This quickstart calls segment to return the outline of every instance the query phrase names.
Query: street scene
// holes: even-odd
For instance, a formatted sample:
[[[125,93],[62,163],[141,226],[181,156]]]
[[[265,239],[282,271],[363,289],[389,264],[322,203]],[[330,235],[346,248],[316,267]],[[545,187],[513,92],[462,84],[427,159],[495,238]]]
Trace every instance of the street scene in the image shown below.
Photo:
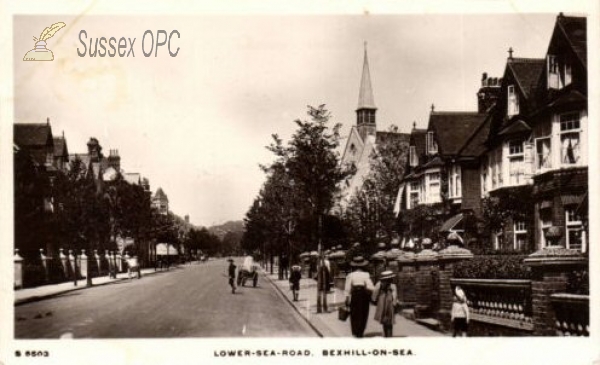
[[[15,50],[15,118],[13,125],[14,196],[14,338],[19,339],[263,338],[319,338],[590,337],[590,238],[588,165],[592,160],[588,118],[587,16],[560,12],[551,14],[354,16],[300,17],[208,17],[164,20],[160,32],[141,31],[134,19],[120,18],[110,27],[115,37],[106,34],[107,16],[91,16],[81,24],[73,17],[15,17],[15,44],[26,43],[46,23],[63,37],[60,42],[43,34],[55,57],[41,66]],[[143,43],[134,58],[102,58],[98,43],[122,35],[135,55],[135,34]],[[156,34],[156,54],[144,49],[147,34]]]

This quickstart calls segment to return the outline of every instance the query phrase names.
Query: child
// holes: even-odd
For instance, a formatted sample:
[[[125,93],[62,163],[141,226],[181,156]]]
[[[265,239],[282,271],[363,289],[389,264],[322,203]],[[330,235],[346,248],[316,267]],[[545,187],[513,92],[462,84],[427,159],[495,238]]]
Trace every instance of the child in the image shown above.
[[[300,288],[301,271],[301,267],[297,265],[293,265],[291,269],[291,273],[289,279],[290,284],[292,292],[293,292],[293,301],[298,301],[299,290]]]
[[[469,308],[468,308],[466,295],[460,286],[457,286],[455,290],[455,294],[453,298],[453,301],[451,313],[451,320],[453,324],[454,328],[453,337],[456,337],[459,332],[461,333],[461,336],[466,337],[467,333],[469,318]]]

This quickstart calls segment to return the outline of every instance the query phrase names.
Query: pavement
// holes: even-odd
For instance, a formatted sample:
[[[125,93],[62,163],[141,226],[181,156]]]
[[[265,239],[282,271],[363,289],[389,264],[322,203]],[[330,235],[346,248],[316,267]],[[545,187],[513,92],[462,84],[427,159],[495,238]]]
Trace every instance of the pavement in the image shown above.
[[[274,269],[275,275],[265,271],[264,275],[282,295],[286,298],[288,303],[304,318],[320,337],[352,337],[350,325],[350,320],[343,322],[338,319],[338,308],[345,303],[345,296],[344,291],[334,287],[327,297],[328,306],[328,313],[317,313],[317,285],[316,281],[312,279],[302,278],[300,283],[299,300],[295,302],[290,287],[288,280],[279,280],[275,268]],[[441,337],[447,335],[419,324],[400,315],[397,315],[395,324],[393,328],[393,337]],[[381,324],[373,319],[375,311],[375,307],[371,306],[369,314],[369,318],[365,332],[364,337],[383,337],[383,330]]]
[[[51,298],[62,294],[88,288],[86,285],[86,279],[77,280],[77,285],[75,286],[73,281],[66,282],[16,290],[14,291],[15,295],[15,305],[19,305]],[[127,272],[123,273],[118,273],[116,278],[110,278],[107,276],[97,277],[92,279],[94,287],[109,284],[120,281],[129,279]],[[145,268],[141,270],[142,277],[172,270],[178,266],[173,265],[169,270],[163,269]],[[137,278],[137,273],[131,273],[132,280]]]

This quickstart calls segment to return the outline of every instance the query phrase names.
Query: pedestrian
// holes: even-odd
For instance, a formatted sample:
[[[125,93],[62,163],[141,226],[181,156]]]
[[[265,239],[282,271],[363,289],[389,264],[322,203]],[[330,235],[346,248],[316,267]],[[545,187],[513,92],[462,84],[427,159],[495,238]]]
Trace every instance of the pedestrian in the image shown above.
[[[230,258],[229,260],[228,258],[229,264],[228,271],[229,283],[230,287],[231,285],[232,294],[235,294],[236,286],[235,280],[236,276],[236,265],[234,264],[234,260]]]
[[[376,303],[376,310],[374,318],[377,321],[382,324],[383,328],[384,337],[393,337],[393,324],[395,324],[395,308],[397,304],[397,288],[393,281],[395,274],[390,270],[381,272],[380,277],[380,281],[375,286],[372,297],[372,301]]]
[[[362,256],[355,256],[352,260],[350,264],[353,270],[346,278],[345,289],[346,301],[346,305],[350,307],[350,318],[352,335],[359,338],[363,337],[367,322],[369,313],[369,307],[374,286],[370,278],[369,273],[364,270],[368,263],[366,259]]]
[[[291,271],[289,279],[290,285],[293,295],[293,301],[298,301],[299,292],[300,288],[301,272],[301,267],[298,265],[294,265],[291,267]]]
[[[131,279],[131,275],[133,271],[137,273],[137,278],[140,279],[141,277],[141,270],[139,261],[137,256],[135,255],[134,255],[127,260],[128,272],[128,278]]]
[[[330,268],[328,260],[321,256],[317,271],[317,313],[322,313],[323,311],[328,314],[327,294],[330,289]]]
[[[287,255],[285,254],[284,253],[281,257],[281,261],[280,263],[282,271],[282,276],[283,280],[287,280],[288,278],[289,259]]]
[[[454,331],[453,332],[453,337],[456,337],[459,332],[462,337],[466,337],[467,335],[469,319],[470,315],[466,296],[464,292],[460,286],[455,287],[455,293],[453,297],[453,300],[451,312],[451,320],[453,324]]]

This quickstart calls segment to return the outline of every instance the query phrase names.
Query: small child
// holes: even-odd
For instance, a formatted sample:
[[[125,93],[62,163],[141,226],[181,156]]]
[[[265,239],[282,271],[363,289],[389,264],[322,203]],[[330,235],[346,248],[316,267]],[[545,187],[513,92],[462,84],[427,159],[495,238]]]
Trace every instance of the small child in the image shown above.
[[[451,320],[454,326],[453,338],[454,336],[455,338],[460,331],[462,337],[466,337],[468,328],[469,316],[469,308],[468,308],[466,295],[460,286],[457,286],[453,297],[453,301],[451,313]]]
[[[298,297],[300,288],[301,272],[301,267],[297,265],[293,265],[291,269],[291,273],[289,278],[290,286],[291,289],[293,293],[293,301],[298,301]]]

